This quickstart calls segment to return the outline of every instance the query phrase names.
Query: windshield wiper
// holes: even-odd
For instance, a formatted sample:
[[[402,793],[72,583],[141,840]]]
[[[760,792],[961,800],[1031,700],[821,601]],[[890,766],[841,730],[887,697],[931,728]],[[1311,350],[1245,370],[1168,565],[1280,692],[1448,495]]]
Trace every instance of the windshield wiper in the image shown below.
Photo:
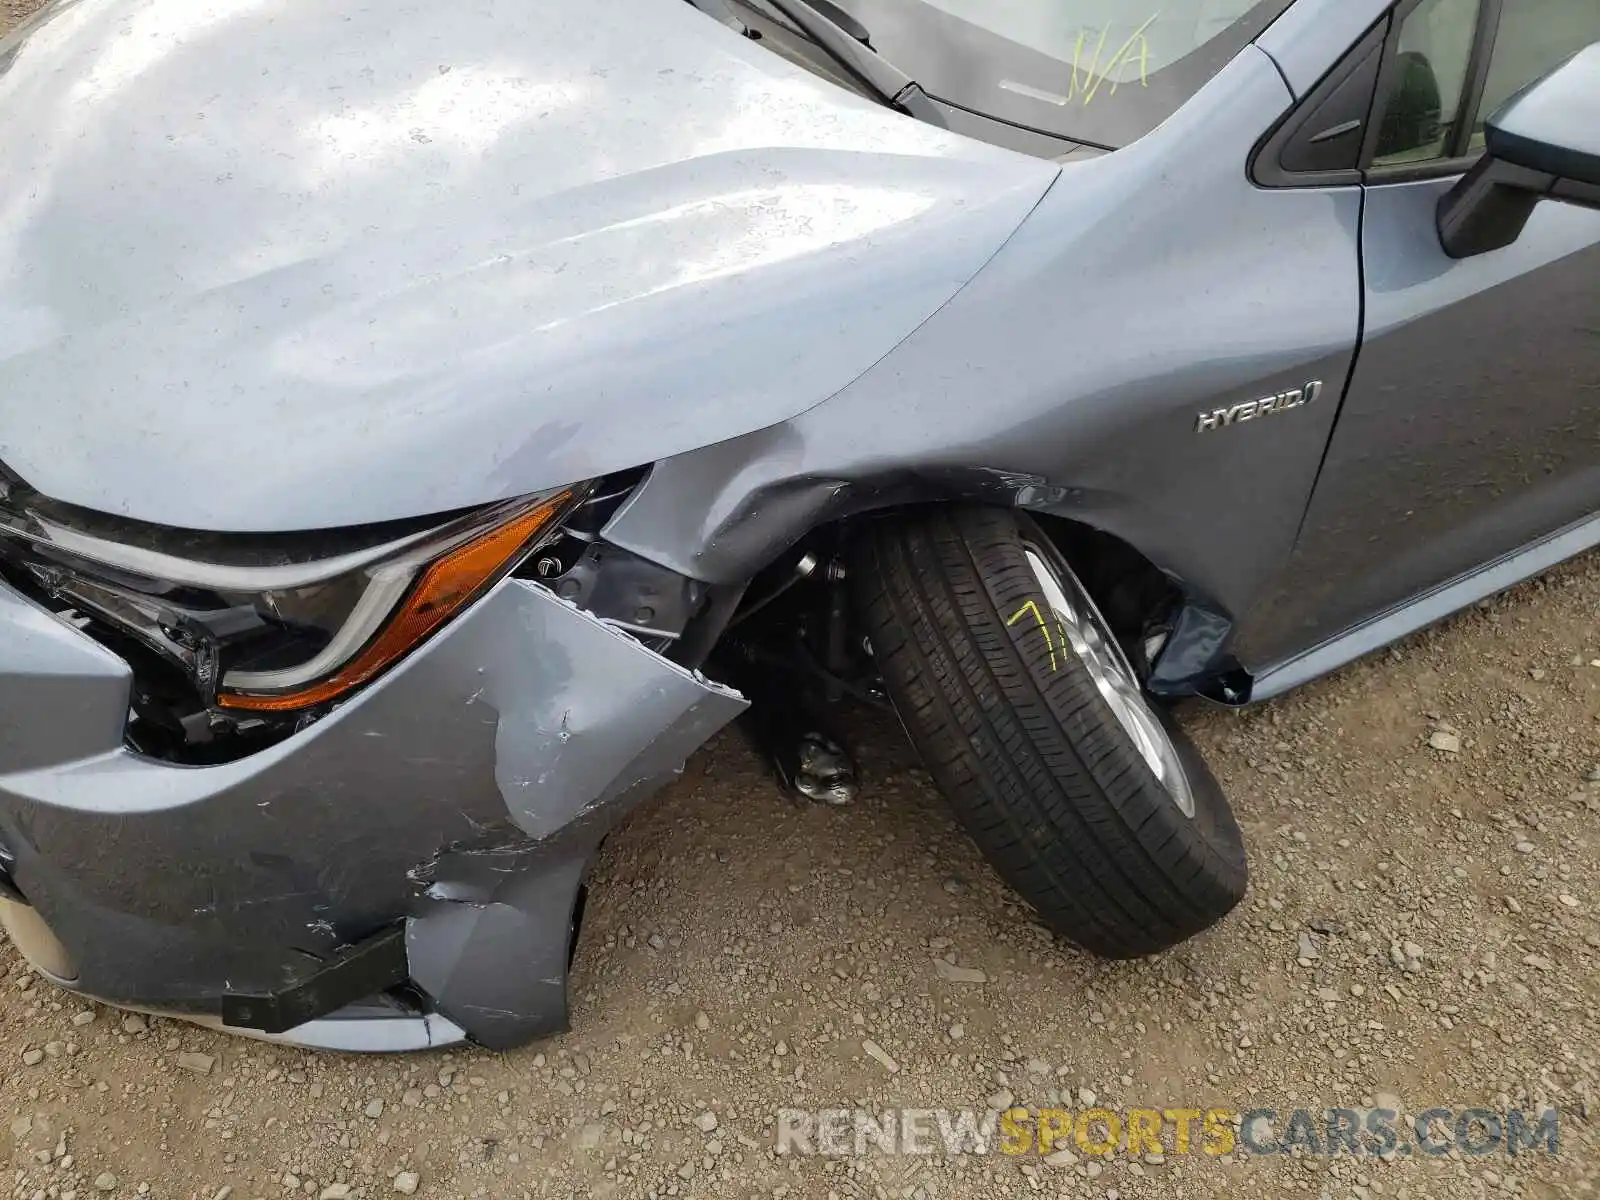
[[[865,32],[858,21],[848,18],[857,32],[851,30],[807,0],[762,0],[766,4],[786,17],[812,41],[890,105],[922,121],[943,128],[949,128],[944,113],[913,79],[880,55],[861,34]],[[828,7],[847,17],[844,10],[830,3]]]

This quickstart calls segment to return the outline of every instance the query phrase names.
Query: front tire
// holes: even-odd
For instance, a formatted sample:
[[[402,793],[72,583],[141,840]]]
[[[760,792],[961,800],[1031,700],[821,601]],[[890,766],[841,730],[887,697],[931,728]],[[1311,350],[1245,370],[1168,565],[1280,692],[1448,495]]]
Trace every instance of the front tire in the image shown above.
[[[917,751],[970,834],[1000,873],[1059,935],[1105,957],[1130,958],[1161,951],[1213,925],[1246,893],[1247,869],[1240,831],[1213,776],[1170,715],[1145,701],[1133,671],[1063,558],[1031,519],[999,509],[941,508],[872,523],[854,564],[859,605],[883,681]]]

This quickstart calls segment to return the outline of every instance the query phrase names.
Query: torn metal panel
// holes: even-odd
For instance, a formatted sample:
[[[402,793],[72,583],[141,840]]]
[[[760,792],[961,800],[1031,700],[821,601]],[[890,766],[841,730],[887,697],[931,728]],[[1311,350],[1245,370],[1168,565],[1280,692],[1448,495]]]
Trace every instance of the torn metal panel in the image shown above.
[[[504,697],[496,744],[496,775],[521,839],[490,830],[477,844],[451,848],[429,866],[430,884],[407,928],[407,948],[412,978],[448,1016],[484,1045],[501,1048],[567,1027],[566,972],[573,933],[572,911],[590,859],[602,838],[629,809],[678,774],[686,757],[745,707],[738,694],[646,651],[631,637],[564,603],[536,584],[514,581],[531,601],[521,613],[529,623],[560,625],[559,651],[536,659],[512,696]]]
[[[497,698],[501,714],[496,741],[496,778],[514,820],[532,837],[546,839],[583,812],[652,791],[680,768],[687,755],[741,711],[745,704],[738,694],[643,649],[635,638],[557,599],[539,584],[514,579],[510,585],[528,595],[522,616],[547,652],[528,661],[513,693]],[[547,635],[550,624],[561,626],[560,638]]]
[[[467,1034],[498,1042],[562,1024],[568,919],[584,865],[619,817],[677,771],[688,754],[745,706],[738,694],[694,675],[534,583],[508,579],[394,671],[316,724],[262,753],[218,766],[177,768],[139,757],[120,745],[128,677],[86,635],[0,590],[0,654],[27,654],[62,669],[40,673],[54,716],[81,711],[70,739],[37,738],[34,754],[0,777],[0,842],[14,860],[11,877],[79,969],[74,986],[110,1002],[215,1016],[219,991],[278,993],[317,975],[338,950],[408,916],[417,980]],[[545,983],[510,996],[490,963],[497,949],[549,964],[528,976]],[[31,710],[31,683],[13,691],[18,721]]]

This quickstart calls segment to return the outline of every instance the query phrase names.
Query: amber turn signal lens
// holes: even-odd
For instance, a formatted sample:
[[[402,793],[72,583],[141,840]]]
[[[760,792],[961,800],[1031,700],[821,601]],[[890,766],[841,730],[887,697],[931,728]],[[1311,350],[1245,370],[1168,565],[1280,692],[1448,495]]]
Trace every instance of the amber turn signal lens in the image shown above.
[[[562,492],[446,554],[428,567],[401,606],[372,641],[334,675],[294,692],[278,694],[219,693],[216,704],[226,709],[271,712],[297,710],[333,700],[375,677],[408,653],[469,602],[506,565],[517,552],[558,517],[571,498],[571,492]]]

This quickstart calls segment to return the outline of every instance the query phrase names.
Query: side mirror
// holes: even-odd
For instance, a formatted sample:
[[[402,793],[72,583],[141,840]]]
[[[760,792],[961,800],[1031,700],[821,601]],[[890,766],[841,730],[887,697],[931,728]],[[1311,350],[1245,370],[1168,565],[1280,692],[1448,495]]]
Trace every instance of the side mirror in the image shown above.
[[[1520,236],[1539,200],[1550,198],[1600,209],[1600,43],[1595,43],[1510,99],[1485,122],[1487,154],[1440,202],[1438,214],[1439,235],[1445,252],[1454,258],[1467,258],[1509,246]]]

